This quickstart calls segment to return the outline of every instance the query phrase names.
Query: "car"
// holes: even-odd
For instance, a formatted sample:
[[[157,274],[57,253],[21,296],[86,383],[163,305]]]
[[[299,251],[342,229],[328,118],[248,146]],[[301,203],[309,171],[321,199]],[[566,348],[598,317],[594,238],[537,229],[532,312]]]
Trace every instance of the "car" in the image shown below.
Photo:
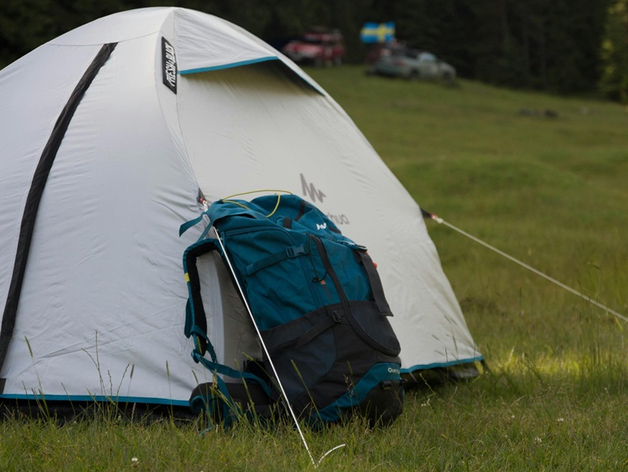
[[[456,69],[451,65],[439,59],[433,54],[429,52],[412,49],[396,49],[390,51],[390,54],[380,56],[373,66],[373,71],[375,74],[400,77],[410,80],[415,79],[438,80],[446,82],[451,82],[455,81],[456,75]]]
[[[365,62],[368,67],[366,72],[370,74],[375,72],[375,65],[380,58],[384,56],[390,56],[390,55],[405,51],[406,47],[403,45],[395,41],[386,43],[374,45],[367,53],[365,57]]]
[[[282,50],[283,53],[295,62],[305,64],[312,64],[317,67],[327,64],[337,65],[341,65],[344,59],[346,51],[343,41],[343,37],[341,33],[335,30],[330,32],[322,32],[314,31],[305,33],[300,39],[290,41]]]

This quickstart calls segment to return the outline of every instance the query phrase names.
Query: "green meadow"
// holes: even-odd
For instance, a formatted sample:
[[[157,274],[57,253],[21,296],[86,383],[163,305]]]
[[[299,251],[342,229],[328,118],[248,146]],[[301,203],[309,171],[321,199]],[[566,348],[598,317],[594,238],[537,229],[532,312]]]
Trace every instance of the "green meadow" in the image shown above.
[[[422,208],[628,317],[628,109],[608,102],[501,89],[462,80],[455,86],[365,76],[362,66],[307,70],[346,111]],[[323,459],[316,471],[529,471],[628,470],[628,323],[431,219],[426,223],[474,337],[490,368],[473,381],[430,386],[408,392],[404,414],[388,429],[370,429],[360,420],[318,431],[303,431],[315,461],[338,444],[347,444]],[[289,424],[266,428],[244,423],[230,430],[206,430],[203,421],[177,422],[166,418],[150,422],[129,421],[106,405],[92,418],[60,424],[52,419],[7,418],[0,423],[0,471],[286,471],[315,470],[296,430]]]

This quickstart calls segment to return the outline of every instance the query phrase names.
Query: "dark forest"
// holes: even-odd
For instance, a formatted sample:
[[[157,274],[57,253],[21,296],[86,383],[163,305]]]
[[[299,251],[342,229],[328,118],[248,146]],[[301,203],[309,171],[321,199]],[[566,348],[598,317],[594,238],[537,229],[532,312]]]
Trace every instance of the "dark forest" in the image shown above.
[[[239,25],[277,47],[315,25],[340,29],[344,35],[348,53],[347,60],[352,63],[362,63],[368,47],[360,43],[359,32],[363,22],[395,21],[397,38],[412,47],[430,51],[457,67],[459,76],[496,85],[545,91],[564,94],[583,94],[598,91],[605,70],[602,44],[609,29],[609,12],[614,4],[626,4],[624,0],[437,0],[169,0],[3,0],[0,15],[0,66],[6,65],[43,43],[69,30],[102,16],[128,9],[165,5],[186,7],[216,15]]]

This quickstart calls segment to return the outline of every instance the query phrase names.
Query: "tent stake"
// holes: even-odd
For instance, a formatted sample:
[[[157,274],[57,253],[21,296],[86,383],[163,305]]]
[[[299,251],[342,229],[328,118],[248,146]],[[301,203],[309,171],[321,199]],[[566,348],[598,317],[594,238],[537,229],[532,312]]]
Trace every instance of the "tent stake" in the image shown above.
[[[281,391],[282,396],[294,422],[312,464],[316,468],[326,456],[335,450],[346,446],[346,443],[336,446],[328,451],[319,459],[318,463],[315,461],[302,431],[296,415],[293,410],[286,393],[280,378],[263,339],[260,331],[251,310],[243,290],[239,282],[223,243],[219,233],[215,227],[213,229],[231,273],[236,283],[239,292],[244,303],[246,309],[252,321],[261,344]]]

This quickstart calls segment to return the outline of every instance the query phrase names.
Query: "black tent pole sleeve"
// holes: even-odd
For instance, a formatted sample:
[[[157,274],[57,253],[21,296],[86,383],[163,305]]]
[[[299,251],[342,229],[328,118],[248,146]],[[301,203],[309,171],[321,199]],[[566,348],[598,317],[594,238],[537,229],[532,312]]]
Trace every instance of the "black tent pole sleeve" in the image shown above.
[[[51,134],[43,150],[33,177],[26,201],[20,229],[13,271],[2,319],[0,330],[0,372],[4,364],[15,325],[17,311],[37,214],[45,186],[51,169],[57,154],[74,114],[87,90],[116,47],[116,43],[104,44],[94,59],[79,81],[62,111],[57,119]]]

